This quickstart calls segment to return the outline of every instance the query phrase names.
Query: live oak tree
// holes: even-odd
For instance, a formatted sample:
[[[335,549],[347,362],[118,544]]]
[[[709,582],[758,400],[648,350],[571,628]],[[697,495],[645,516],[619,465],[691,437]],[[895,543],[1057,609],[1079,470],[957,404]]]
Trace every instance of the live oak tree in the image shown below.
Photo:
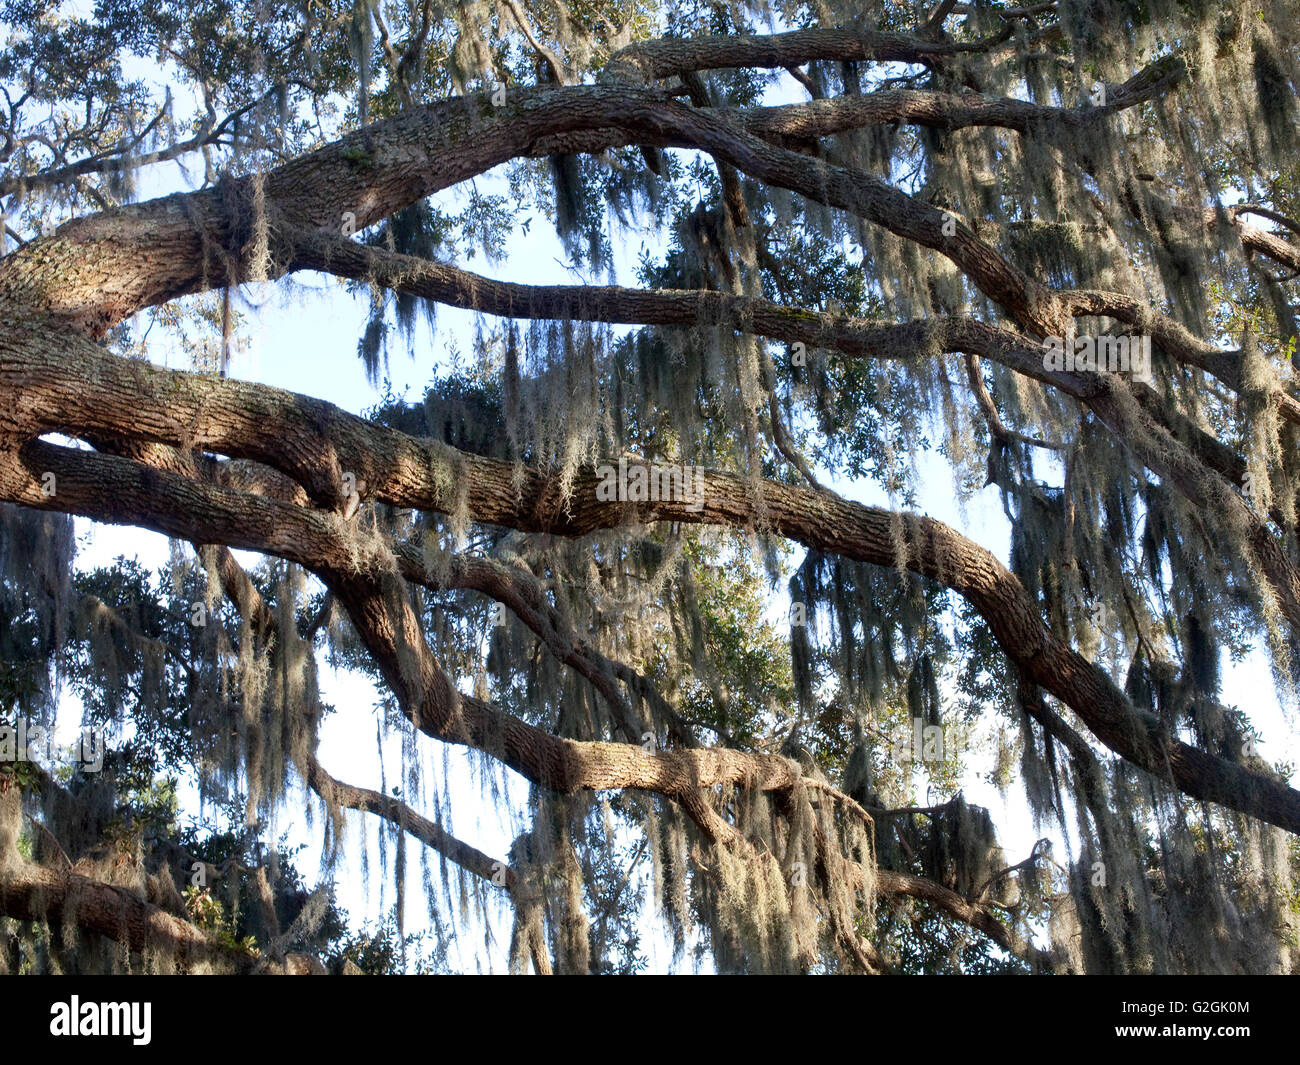
[[[41,0],[6,0],[0,171],[6,253],[0,261],[0,710],[8,725],[51,720],[62,691],[113,738],[100,776],[11,761],[0,768],[0,965],[17,970],[388,970],[402,963],[408,862],[422,862],[438,967],[449,939],[506,909],[513,971],[634,971],[647,963],[640,914],[650,907],[675,950],[732,971],[1278,972],[1296,967],[1298,791],[1261,753],[1250,710],[1224,701],[1270,687],[1290,706],[1300,671],[1295,280],[1300,277],[1299,12],[1287,0],[998,3],[385,2],[104,0],[79,16]],[[402,347],[440,374],[417,402],[382,394],[368,417],[227,374],[252,325],[251,295],[314,272],[372,296],[358,352],[376,382]],[[352,810],[384,824],[383,870],[397,892],[396,925],[349,940],[325,882],[309,891],[265,826],[304,806],[338,856]],[[324,657],[375,679],[383,728],[402,735],[401,782],[375,789],[334,776],[315,755],[321,720],[366,709],[323,704],[316,677]],[[474,752],[485,804],[504,804],[507,773],[530,786],[510,853],[485,854],[447,826],[477,798],[420,769],[435,741]],[[76,569],[72,518],[150,529],[173,539],[171,566]],[[919,512],[941,490],[918,473],[924,455],[947,462],[958,498],[997,494],[1012,541],[981,543]],[[1006,854],[988,814],[959,793],[967,772],[1022,786],[1045,841]],[[436,364],[425,326],[440,303],[480,316],[468,365]],[[582,284],[542,284],[522,253],[551,221]],[[182,839],[172,781],[190,772],[219,813]],[[1257,647],[1272,665],[1253,692],[1223,692],[1219,664]],[[621,243],[647,236],[635,287],[608,283]],[[135,186],[181,177],[188,191],[145,200]],[[194,361],[189,373],[149,360],[179,343]],[[190,880],[227,854],[220,888]],[[467,268],[480,251],[500,279]],[[765,620],[788,597],[790,625]],[[872,488],[887,507],[846,499]]]

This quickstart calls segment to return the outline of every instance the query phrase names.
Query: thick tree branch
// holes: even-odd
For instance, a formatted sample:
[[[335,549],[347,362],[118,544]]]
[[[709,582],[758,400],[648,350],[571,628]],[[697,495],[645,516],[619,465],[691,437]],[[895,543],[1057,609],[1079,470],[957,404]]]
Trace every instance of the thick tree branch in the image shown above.
[[[7,866],[0,875],[0,913],[16,919],[54,923],[70,920],[80,929],[120,942],[134,952],[161,951],[174,960],[183,970],[212,964],[222,970],[252,971],[258,964],[258,957],[216,942],[198,928],[122,888],[96,880],[71,870],[57,870],[27,862]]]
[[[1010,31],[988,39],[966,43],[938,42],[903,34],[828,28],[804,30],[767,36],[720,36],[654,40],[633,44],[612,57],[605,70],[606,78],[656,80],[698,71],[722,69],[796,67],[810,61],[867,61],[924,64],[938,57],[981,51],[1006,39]]]
[[[251,277],[278,277],[291,254],[279,244],[284,232],[302,229],[338,232],[345,223],[359,230],[417,200],[516,157],[532,154],[543,139],[565,133],[619,128],[642,136],[646,145],[699,148],[755,178],[848,211],[951,258],[989,297],[1044,334],[1061,320],[1048,295],[952,214],[919,202],[870,174],[830,165],[766,143],[709,110],[686,107],[660,92],[570,85],[555,90],[519,91],[513,104],[498,110],[479,97],[467,97],[377,123],[258,178],[239,179],[216,189],[158,200],[71,222],[0,261],[0,294],[61,316],[97,335],[136,310],[185,294]]]
[[[1136,712],[1103,671],[1071,650],[1045,626],[1033,601],[994,556],[940,523],[847,502],[801,488],[765,483],[761,506],[746,481],[720,474],[706,474],[701,508],[670,500],[637,504],[598,501],[594,470],[580,470],[567,497],[552,474],[468,454],[373,426],[324,406],[307,418],[304,398],[232,381],[208,380],[102,357],[98,388],[124,388],[132,397],[131,424],[106,427],[109,432],[154,434],[177,445],[202,437],[213,450],[241,450],[249,438],[263,437],[258,458],[291,469],[300,454],[329,454],[343,468],[353,467],[375,497],[394,505],[449,512],[464,506],[472,520],[575,537],[599,529],[666,519],[767,529],[820,550],[883,566],[902,565],[958,591],[983,614],[1005,652],[1039,685],[1070,705],[1102,742],[1144,769],[1171,780],[1186,793],[1241,810],[1294,831],[1300,828],[1300,793],[1165,736],[1157,722]],[[112,457],[32,443],[19,455],[0,452],[0,495],[11,501],[144,525],[193,539],[278,554],[325,575],[355,620],[371,612],[376,629],[374,652],[389,663],[389,683],[406,692],[418,726],[441,738],[482,747],[538,782],[562,791],[630,785],[677,796],[685,788],[738,780],[764,788],[789,786],[798,770],[781,759],[749,759],[728,751],[647,753],[614,745],[575,745],[535,731],[458,692],[429,662],[408,678],[397,666],[422,639],[413,616],[395,632],[382,604],[400,599],[396,573],[388,574],[339,516],[215,488]],[[161,399],[188,391],[196,401],[192,417],[178,425],[177,410]],[[68,400],[89,397],[83,362]],[[57,472],[58,496],[41,493],[41,472]],[[29,435],[44,429],[38,411],[29,409]],[[167,417],[151,421],[151,395]],[[104,412],[114,406],[95,401],[86,405]]]

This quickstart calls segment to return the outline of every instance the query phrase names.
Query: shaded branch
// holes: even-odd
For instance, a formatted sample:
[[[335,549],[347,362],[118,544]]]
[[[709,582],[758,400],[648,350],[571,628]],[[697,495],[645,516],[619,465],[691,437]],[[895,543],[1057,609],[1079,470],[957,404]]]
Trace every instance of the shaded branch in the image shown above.
[[[958,591],[985,617],[1003,650],[1040,685],[1069,705],[1106,746],[1195,796],[1226,805],[1295,831],[1300,825],[1300,793],[1166,736],[1156,720],[1135,710],[1103,670],[1079,656],[1045,626],[1033,600],[991,554],[941,523],[839,500],[800,488],[764,482],[761,508],[747,480],[706,473],[701,508],[668,499],[639,505],[598,501],[594,469],[579,470],[566,497],[555,474],[472,455],[377,427],[305,398],[236,382],[206,379],[185,433],[204,435],[214,450],[237,452],[258,440],[266,462],[292,467],[299,453],[327,454],[366,481],[373,496],[393,505],[449,512],[464,505],[471,520],[571,536],[626,524],[665,520],[766,528],[819,550],[878,565],[904,566]],[[177,535],[270,553],[299,562],[326,578],[354,618],[369,611],[383,627],[371,651],[391,660],[389,683],[406,688],[418,726],[441,738],[482,747],[534,780],[561,791],[634,785],[676,796],[685,788],[739,780],[764,788],[786,788],[800,774],[784,759],[742,757],[733,751],[673,752],[656,755],[612,745],[577,745],[543,735],[460,693],[428,662],[418,677],[404,678],[395,663],[422,639],[414,616],[402,623],[409,633],[400,638],[381,606],[386,594],[395,603],[401,593],[381,556],[371,556],[336,513],[313,511],[212,487],[120,459],[33,442],[19,456],[0,451],[0,495],[16,503],[141,524]],[[178,439],[178,409],[164,398],[192,389],[164,385],[173,377],[197,383],[194,377],[97,356],[102,372],[88,375],[83,355],[63,357],[80,369],[68,386],[72,397],[94,398],[86,377],[105,388],[124,375],[130,382],[132,426],[113,425],[115,432],[152,432]],[[59,356],[51,352],[26,373],[57,379]],[[57,471],[58,497],[42,494],[40,474]],[[149,413],[154,402],[166,417],[155,425]],[[446,487],[464,484],[463,501]],[[303,404],[321,411],[308,419]]]

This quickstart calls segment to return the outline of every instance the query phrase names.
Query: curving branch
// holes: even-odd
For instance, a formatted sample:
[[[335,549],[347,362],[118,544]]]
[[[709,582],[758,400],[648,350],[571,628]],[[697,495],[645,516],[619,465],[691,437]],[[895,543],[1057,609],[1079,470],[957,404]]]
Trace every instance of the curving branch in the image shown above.
[[[773,69],[800,66],[810,61],[877,62],[928,64],[938,58],[985,50],[1008,39],[1011,29],[990,38],[966,43],[938,42],[905,34],[830,28],[803,30],[764,36],[709,36],[679,39],[664,38],[633,44],[612,56],[603,75],[610,79],[659,80],[688,73],[710,70],[754,67]]]
[[[376,815],[389,822],[468,872],[504,889],[513,896],[519,885],[518,875],[507,863],[493,858],[459,839],[399,800],[379,792],[339,781],[327,772],[313,754],[308,761],[307,783],[326,803]]]
[[[162,950],[184,970],[213,964],[222,970],[251,971],[261,967],[259,957],[217,941],[192,924],[118,886],[101,882],[70,869],[57,869],[22,861],[6,865],[0,877],[0,913],[17,920],[51,922],[72,920],[77,927],[123,944],[134,952]]]
[[[1036,969],[1050,972],[1055,958],[1053,953],[1028,943],[1002,923],[994,909],[986,904],[971,901],[945,886],[915,875],[882,869],[877,872],[877,890],[884,896],[904,896],[918,899],[934,906],[949,916],[984,934],[1005,951],[1027,962]]]
[[[1137,712],[1102,669],[1082,658],[1050,630],[1020,583],[991,553],[939,522],[848,502],[802,488],[764,482],[760,501],[748,480],[707,472],[701,508],[671,500],[634,504],[599,501],[595,469],[579,470],[566,496],[555,474],[469,454],[373,425],[314,400],[269,388],[164,370],[88,352],[74,356],[50,352],[36,363],[0,359],[0,375],[21,373],[29,396],[25,428],[10,430],[11,450],[0,451],[0,499],[109,521],[139,524],[189,539],[270,553],[296,561],[323,577],[353,618],[417,726],[441,739],[480,747],[538,783],[566,793],[580,788],[641,787],[676,798],[715,783],[734,782],[770,790],[790,787],[801,773],[785,759],[712,749],[650,755],[639,748],[558,740],[457,691],[423,647],[418,621],[404,602],[388,549],[368,543],[339,513],[308,509],[209,485],[117,457],[24,441],[43,431],[62,431],[74,407],[97,429],[259,459],[288,473],[319,477],[323,455],[329,467],[353,471],[372,497],[397,506],[445,512],[463,508],[473,521],[570,536],[659,519],[768,529],[819,550],[878,565],[906,567],[960,593],[983,615],[1006,654],[1036,683],[1071,707],[1104,745],[1196,797],[1226,805],[1295,831],[1300,828],[1300,792],[1175,740],[1150,716]],[[54,498],[41,493],[41,474],[55,472],[59,488]],[[131,395],[130,413],[104,397]]]
[[[280,276],[288,254],[276,241],[282,230],[300,228],[338,233],[345,223],[360,230],[429,195],[473,177],[511,159],[553,153],[565,136],[585,136],[580,150],[593,151],[619,144],[700,149],[754,178],[847,211],[951,258],[989,298],[1003,305],[1023,325],[1052,334],[1063,319],[1049,296],[957,218],[954,232],[944,232],[955,216],[906,195],[873,175],[813,159],[766,142],[719,110],[682,105],[667,91],[604,85],[514,90],[506,107],[494,108],[485,95],[469,96],[409,111],[367,127],[261,175],[223,182],[219,187],[111,210],[66,223],[52,236],[39,237],[0,262],[0,292],[33,308],[42,308],[97,336],[139,309],[186,294],[250,278]],[[957,122],[984,121],[1046,125],[1070,121],[1051,108],[1029,113],[1016,101],[959,101],[934,95],[928,102],[931,115],[944,110]],[[800,121],[826,121],[825,104],[816,102],[776,112]],[[1120,96],[1115,107],[1130,106],[1167,84],[1157,77]],[[872,118],[846,103],[832,123],[864,123]],[[920,110],[917,97],[893,98],[897,108]],[[248,215],[262,215],[266,238],[259,236]],[[760,110],[754,119],[759,129],[774,113]]]
[[[1176,420],[1137,400],[1133,390],[1112,374],[1079,375],[1045,369],[1041,347],[1015,333],[961,317],[928,319],[902,325],[880,326],[840,316],[795,312],[768,301],[705,291],[671,292],[604,287],[516,285],[494,281],[452,267],[364,246],[321,233],[302,236],[295,264],[350,277],[370,277],[390,287],[450,304],[518,318],[563,318],[664,325],[699,325],[705,322],[773,338],[834,348],[852,356],[900,357],[938,350],[985,356],[1053,386],[1084,403],[1146,467],[1171,482],[1194,504],[1214,508],[1244,530],[1280,608],[1293,626],[1300,631],[1300,572],[1270,529],[1235,490],[1219,464],[1208,466],[1199,459],[1194,444],[1185,444],[1174,431]],[[1138,302],[1121,294],[1072,291],[1061,298],[1071,314],[1113,313],[1151,330],[1156,342],[1190,360],[1213,360],[1223,378],[1240,388],[1240,362],[1205,344],[1167,317],[1144,310]],[[1300,404],[1277,388],[1273,391],[1281,410],[1300,418]]]

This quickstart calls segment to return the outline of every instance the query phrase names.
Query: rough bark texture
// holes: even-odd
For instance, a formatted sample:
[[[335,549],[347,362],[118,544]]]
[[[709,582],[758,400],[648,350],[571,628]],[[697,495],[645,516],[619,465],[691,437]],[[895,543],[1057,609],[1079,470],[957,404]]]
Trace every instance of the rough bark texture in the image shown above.
[[[1022,583],[987,550],[933,519],[849,502],[829,492],[708,470],[700,505],[601,502],[592,466],[570,477],[458,450],[356,417],[312,397],[115,358],[96,342],[136,311],[228,284],[314,270],[501,317],[721,329],[832,350],[853,358],[921,360],[962,353],[980,406],[999,439],[1059,449],[1061,445],[1007,431],[979,372],[981,358],[1054,390],[1097,418],[1144,468],[1198,507],[1211,508],[1240,528],[1283,618],[1300,633],[1300,574],[1279,533],[1236,490],[1247,461],[1164,404],[1160,393],[1110,377],[1045,370],[1040,340],[1066,334],[1080,316],[1104,316],[1148,330],[1162,353],[1240,393],[1245,387],[1242,352],[1216,348],[1129,292],[1054,290],[999,250],[997,226],[958,216],[820,150],[820,139],[889,122],[947,131],[988,126],[1042,139],[1090,173],[1103,163],[1079,149],[1073,135],[1173,91],[1188,75],[1176,55],[1135,74],[1097,108],[1050,108],[989,95],[901,89],[772,108],[717,108],[660,81],[715,69],[796,67],[811,60],[900,62],[942,69],[968,52],[996,53],[1011,32],[963,45],[912,35],[817,29],[772,36],[646,41],[616,54],[597,84],[511,89],[504,107],[480,93],[403,111],[262,174],[75,219],[0,259],[0,500],[218,545],[223,586],[247,617],[265,610],[228,549],[252,550],[298,563],[319,577],[346,612],[413,726],[431,737],[481,750],[554,794],[637,788],[679,803],[710,842],[753,852],[709,798],[720,785],[787,796],[815,783],[792,757],[688,745],[689,729],[678,728],[679,749],[651,753],[635,742],[643,726],[620,686],[648,682],[582,642],[530,573],[483,559],[457,558],[447,572],[429,572],[418,550],[363,531],[350,510],[344,474],[354,477],[363,501],[444,514],[462,513],[476,523],[570,538],[667,521],[771,532],[830,556],[914,572],[962,596],[983,618],[1025,685],[1055,696],[1108,749],[1189,795],[1300,833],[1300,791],[1178,740],[1054,631]],[[624,147],[697,149],[717,161],[741,222],[738,174],[848,214],[947,259],[1009,324],[995,325],[963,313],[887,325],[726,292],[510,284],[344,239],[341,221],[359,230],[511,159]],[[510,607],[559,661],[581,673],[610,706],[627,742],[584,742],[556,735],[457,690],[429,643],[407,593],[410,586],[473,588]],[[187,964],[221,952],[196,928],[106,884],[24,863],[0,874],[0,914],[57,919],[75,897],[78,923],[137,949],[164,941]],[[396,799],[335,780],[313,760],[307,782],[330,803],[377,814],[480,878],[497,879],[523,909],[537,905],[518,872],[465,844]],[[989,907],[908,874],[882,871],[878,890],[922,899],[988,935],[1006,950],[1044,960],[1013,938]],[[1245,207],[1227,218],[1243,250],[1300,270],[1296,246],[1249,223]],[[1044,704],[1034,716],[1096,774],[1086,741]],[[880,960],[841,925],[836,932],[864,970],[879,970]],[[1300,424],[1300,401],[1279,385],[1268,396],[1285,420]],[[532,932],[519,930],[520,948],[544,972],[552,963]],[[866,812],[829,786],[822,793],[852,817]],[[77,451],[40,438],[63,433],[95,448]],[[95,171],[89,162],[47,176],[53,182]],[[1210,211],[1195,221],[1208,231],[1224,220]]]

